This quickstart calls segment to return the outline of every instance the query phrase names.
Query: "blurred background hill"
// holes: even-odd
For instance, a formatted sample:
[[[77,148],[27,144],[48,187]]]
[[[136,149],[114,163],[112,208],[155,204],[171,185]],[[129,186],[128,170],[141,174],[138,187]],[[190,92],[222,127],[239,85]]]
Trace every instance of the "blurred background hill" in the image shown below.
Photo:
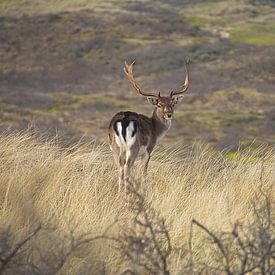
[[[246,145],[252,142],[274,144],[275,138],[275,1],[235,0],[227,1],[211,0],[207,1],[191,0],[126,1],[112,0],[104,1],[48,0],[0,0],[0,127],[2,131],[34,127],[37,131],[54,135],[58,134],[68,141],[83,137],[88,139],[96,138],[105,142],[109,120],[119,110],[130,110],[147,114],[152,113],[152,106],[143,98],[137,95],[125,78],[122,68],[124,60],[131,61],[136,60],[135,73],[137,80],[146,91],[160,91],[163,95],[180,86],[184,78],[184,60],[188,55],[191,60],[190,70],[191,84],[184,101],[177,108],[173,125],[164,142],[169,143],[178,142],[191,143],[195,140],[204,140],[221,149],[229,146],[234,151],[240,143]]]

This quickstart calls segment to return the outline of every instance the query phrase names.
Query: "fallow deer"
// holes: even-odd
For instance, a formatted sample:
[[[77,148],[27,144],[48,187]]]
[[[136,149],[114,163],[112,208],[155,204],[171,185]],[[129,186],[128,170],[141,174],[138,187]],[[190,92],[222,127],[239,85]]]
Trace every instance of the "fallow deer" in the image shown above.
[[[171,125],[175,105],[182,100],[184,94],[187,90],[189,85],[189,71],[188,67],[189,63],[189,58],[185,62],[185,81],[181,89],[177,92],[171,91],[169,96],[161,96],[159,92],[158,95],[143,92],[139,85],[135,80],[133,74],[133,63],[129,65],[125,62],[124,72],[127,76],[129,81],[137,92],[148,99],[148,101],[155,106],[152,116],[148,117],[144,115],[129,111],[122,111],[117,113],[111,120],[109,127],[109,144],[113,154],[114,158],[119,170],[119,188],[121,187],[121,183],[125,183],[125,189],[128,182],[130,182],[130,178],[135,161],[139,155],[145,155],[146,159],[143,172],[143,176],[146,177],[148,165],[152,151],[158,142],[165,136]]]

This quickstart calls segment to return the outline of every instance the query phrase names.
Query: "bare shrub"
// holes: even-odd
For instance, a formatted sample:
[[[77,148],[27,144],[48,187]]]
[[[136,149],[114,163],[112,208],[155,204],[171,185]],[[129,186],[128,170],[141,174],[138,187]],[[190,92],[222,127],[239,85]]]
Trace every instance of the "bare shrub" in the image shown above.
[[[11,243],[11,237],[10,228],[1,228],[0,231],[0,274],[1,274],[5,271],[10,270],[8,269],[20,268],[20,265],[24,265],[25,264],[21,262],[22,260],[22,251],[25,247],[25,246],[41,229],[41,228],[40,224],[37,228],[30,233],[24,238],[13,245]]]
[[[252,204],[253,208],[253,219],[249,222],[235,222],[231,231],[214,233],[207,228],[195,219],[192,220],[192,225],[195,225],[206,233],[207,237],[205,240],[212,248],[210,248],[214,251],[212,265],[202,260],[198,262],[193,262],[192,251],[190,251],[190,255],[189,269],[190,273],[195,273],[208,272],[216,274],[224,273],[229,275],[236,274],[274,274],[275,270],[275,222],[273,217],[274,205],[269,197],[262,193],[259,201]]]
[[[100,239],[106,239],[113,240],[113,238],[107,236],[107,232],[114,223],[112,223],[102,235],[95,236],[91,237],[89,233],[80,235],[76,233],[76,228],[73,228],[66,233],[61,234],[53,228],[42,228],[40,224],[24,238],[14,244],[13,242],[14,236],[9,227],[0,230],[0,274],[55,274],[62,272],[62,268],[66,265],[71,265],[73,257],[77,258],[81,258],[87,246],[89,247],[89,252],[93,251],[93,242]],[[88,262],[81,271],[82,274],[90,274],[91,269],[94,273],[104,274],[104,265],[100,266],[98,262]]]
[[[137,191],[134,187],[130,186],[129,189],[129,208],[133,215],[131,223],[129,227],[123,229],[122,233],[118,236],[118,249],[120,250],[123,260],[129,263],[130,268],[122,273],[129,273],[138,274],[146,272],[149,274],[161,274],[166,275],[170,274],[168,266],[168,259],[171,253],[172,249],[169,233],[165,222],[154,209],[147,204],[143,195]]]

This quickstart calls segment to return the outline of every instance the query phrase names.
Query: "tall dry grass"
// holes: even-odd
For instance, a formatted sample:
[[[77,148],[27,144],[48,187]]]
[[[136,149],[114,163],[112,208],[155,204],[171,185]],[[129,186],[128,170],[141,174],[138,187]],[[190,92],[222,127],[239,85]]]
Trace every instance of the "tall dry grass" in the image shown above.
[[[61,148],[54,140],[38,139],[30,133],[21,133],[17,134],[2,134],[0,138],[0,228],[4,229],[8,227],[12,236],[10,242],[15,244],[40,223],[43,229],[28,245],[36,248],[31,257],[37,258],[37,251],[50,251],[52,257],[44,256],[46,262],[54,262],[54,258],[68,250],[68,240],[80,238],[87,234],[89,238],[100,235],[113,223],[118,220],[108,231],[109,235],[115,236],[129,224],[132,215],[128,209],[128,201],[123,192],[118,193],[117,174],[109,148],[103,144],[89,143],[79,143],[67,148]],[[172,245],[176,248],[169,258],[172,273],[181,272],[188,238],[191,220],[194,218],[210,229],[222,231],[229,229],[236,220],[248,221],[252,215],[254,202],[258,200],[262,191],[274,202],[275,162],[275,152],[266,148],[250,149],[237,153],[232,157],[226,157],[225,154],[212,151],[204,145],[195,144],[191,149],[180,145],[156,150],[150,163],[148,181],[144,194],[147,203],[163,217],[169,230]],[[108,274],[118,272],[125,265],[113,242],[105,239],[100,239],[92,242],[86,243],[71,253],[65,263],[60,266],[59,271],[63,274],[78,274],[93,270],[93,274],[102,273],[103,268]],[[207,248],[203,240],[203,233],[197,230],[193,237],[195,258],[203,257],[211,264],[212,251]],[[137,164],[136,180],[139,181],[141,162]]]

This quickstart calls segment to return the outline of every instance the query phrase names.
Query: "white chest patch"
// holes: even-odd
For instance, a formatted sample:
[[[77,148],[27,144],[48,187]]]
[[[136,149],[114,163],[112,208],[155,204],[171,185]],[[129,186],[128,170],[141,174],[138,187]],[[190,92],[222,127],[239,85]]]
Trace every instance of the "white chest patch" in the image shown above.
[[[168,128],[167,130],[171,127],[172,121],[171,119],[167,119],[166,122],[166,124]]]
[[[170,127],[171,127],[172,121],[171,119],[168,119],[165,121],[167,128],[161,135],[157,137],[156,143],[158,144],[163,138],[166,134]]]
[[[156,143],[158,144],[163,138],[166,134],[167,133],[167,129],[166,131],[164,131],[161,135],[157,137],[157,139]]]

